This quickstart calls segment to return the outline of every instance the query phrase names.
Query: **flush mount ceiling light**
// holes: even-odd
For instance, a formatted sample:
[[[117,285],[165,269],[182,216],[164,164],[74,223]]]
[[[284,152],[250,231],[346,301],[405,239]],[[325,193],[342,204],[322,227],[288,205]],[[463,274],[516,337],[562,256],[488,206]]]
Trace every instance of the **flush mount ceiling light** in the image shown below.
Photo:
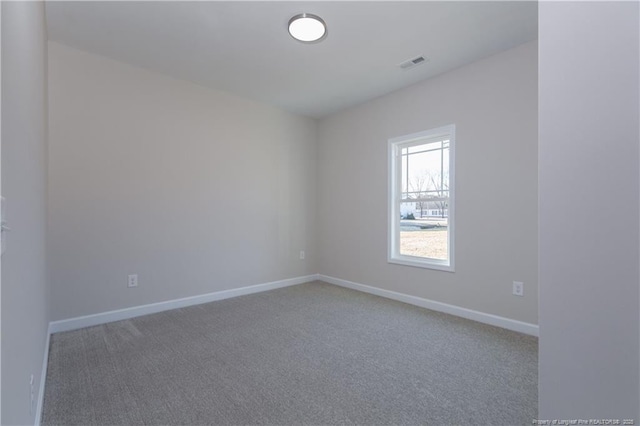
[[[320,41],[325,38],[327,34],[327,30],[325,22],[319,17],[315,15],[307,13],[303,13],[290,18],[288,25],[288,30],[290,35],[297,40],[306,43],[311,43]]]

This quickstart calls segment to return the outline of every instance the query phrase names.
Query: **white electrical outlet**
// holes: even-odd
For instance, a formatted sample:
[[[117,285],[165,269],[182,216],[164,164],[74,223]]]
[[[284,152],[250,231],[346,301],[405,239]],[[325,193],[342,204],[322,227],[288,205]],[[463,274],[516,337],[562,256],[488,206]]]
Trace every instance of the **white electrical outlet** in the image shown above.
[[[306,251],[302,250],[299,255],[300,260],[304,260],[305,258],[305,252]]]
[[[132,275],[128,275],[128,287],[137,287],[138,285],[138,275],[136,274],[130,274]]]
[[[513,287],[512,289],[513,295],[518,296],[524,296],[524,284],[523,282],[513,281]]]

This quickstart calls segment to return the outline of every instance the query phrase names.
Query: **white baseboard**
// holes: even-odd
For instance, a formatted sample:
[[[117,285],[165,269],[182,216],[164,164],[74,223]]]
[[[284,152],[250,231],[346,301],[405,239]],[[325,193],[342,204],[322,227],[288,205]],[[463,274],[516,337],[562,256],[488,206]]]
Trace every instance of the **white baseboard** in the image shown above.
[[[40,380],[38,384],[38,396],[36,409],[35,416],[35,420],[34,425],[39,426],[41,423],[42,412],[43,408],[44,396],[45,385],[47,374],[48,360],[50,340],[51,330],[51,325],[49,324],[47,332],[46,340],[44,350],[43,363],[41,371],[41,376]]]
[[[89,315],[51,322],[49,332],[55,333],[83,328],[155,313],[174,309],[196,305],[264,291],[296,285],[319,279],[317,274],[298,277],[222,291],[156,303],[138,306]]]
[[[331,284],[356,290],[399,301],[440,312],[449,314],[487,324],[538,337],[539,333],[539,329],[538,325],[523,322],[452,305],[388,290],[378,288],[341,279],[320,274],[318,279]]]
[[[321,274],[314,274],[266,283],[183,298],[95,314],[50,322],[49,327],[49,334],[77,329],[122,320],[159,312],[255,293],[296,285],[316,280],[321,280],[328,283],[364,292],[445,313],[531,335],[538,336],[538,325],[523,322],[431,300],[353,282]]]

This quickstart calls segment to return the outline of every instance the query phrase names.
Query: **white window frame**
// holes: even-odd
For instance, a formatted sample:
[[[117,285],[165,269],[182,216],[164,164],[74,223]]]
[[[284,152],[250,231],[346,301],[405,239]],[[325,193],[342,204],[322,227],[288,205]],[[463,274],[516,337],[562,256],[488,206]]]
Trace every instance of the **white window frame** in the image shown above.
[[[455,271],[455,149],[455,125],[453,124],[425,131],[397,137],[388,140],[388,215],[388,262],[396,264],[453,272]],[[400,208],[402,193],[401,170],[401,150],[407,147],[432,142],[444,137],[449,138],[449,192],[448,215],[448,255],[446,260],[404,255],[400,254]]]

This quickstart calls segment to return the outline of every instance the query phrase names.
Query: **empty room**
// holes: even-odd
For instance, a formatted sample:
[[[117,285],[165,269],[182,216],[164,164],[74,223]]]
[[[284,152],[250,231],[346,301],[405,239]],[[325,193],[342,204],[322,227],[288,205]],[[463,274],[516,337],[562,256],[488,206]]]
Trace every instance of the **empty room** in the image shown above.
[[[5,425],[333,425],[449,425],[638,424],[640,416],[640,2],[432,1],[1,1],[1,271],[0,424]]]

